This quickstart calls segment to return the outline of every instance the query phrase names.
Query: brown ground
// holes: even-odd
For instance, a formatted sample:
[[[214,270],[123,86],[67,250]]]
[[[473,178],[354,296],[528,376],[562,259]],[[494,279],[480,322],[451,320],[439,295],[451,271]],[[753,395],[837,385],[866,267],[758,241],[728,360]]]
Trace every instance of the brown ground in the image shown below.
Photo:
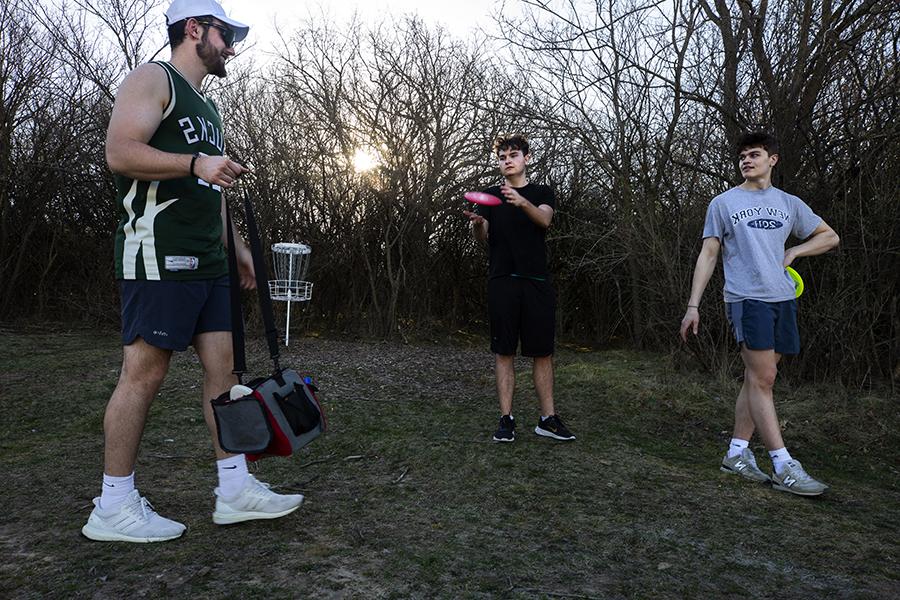
[[[794,455],[834,487],[823,499],[798,498],[718,472],[736,382],[673,369],[667,356],[561,350],[558,359],[557,406],[580,439],[570,444],[553,443],[529,433],[538,412],[523,361],[516,407],[520,431],[516,444],[498,445],[488,441],[497,420],[490,355],[479,345],[350,342],[297,337],[282,362],[317,375],[332,431],[292,458],[262,460],[256,475],[279,489],[304,492],[308,499],[297,513],[275,521],[216,527],[210,520],[215,473],[199,408],[198,366],[191,354],[180,355],[151,413],[138,466],[138,486],[161,513],[189,525],[184,538],[158,545],[92,543],[79,535],[102,472],[102,410],[116,380],[121,352],[113,332],[20,332],[7,327],[0,352],[0,470],[4,481],[0,519],[0,598],[72,597],[447,598],[721,598],[892,598],[900,596],[896,397],[820,386],[781,387],[779,408]],[[253,346],[257,374],[265,370],[263,347]]]

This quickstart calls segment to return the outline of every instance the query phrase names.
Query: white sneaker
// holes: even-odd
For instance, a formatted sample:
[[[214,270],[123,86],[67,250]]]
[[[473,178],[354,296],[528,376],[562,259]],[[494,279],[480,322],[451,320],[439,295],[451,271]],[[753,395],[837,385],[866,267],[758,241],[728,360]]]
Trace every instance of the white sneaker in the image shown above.
[[[186,529],[185,525],[163,517],[156,513],[149,501],[135,489],[129,494],[124,502],[115,508],[103,510],[100,506],[99,497],[93,500],[95,507],[81,531],[87,538],[98,541],[119,541],[145,543],[170,540],[179,537]]]
[[[219,492],[219,488],[215,489],[216,499],[215,511],[213,515],[213,522],[220,525],[232,524],[255,519],[274,519],[288,514],[296,510],[303,502],[304,496],[299,494],[293,495],[280,495],[271,491],[268,484],[260,482],[250,474],[243,488],[239,494],[231,499],[224,499]]]

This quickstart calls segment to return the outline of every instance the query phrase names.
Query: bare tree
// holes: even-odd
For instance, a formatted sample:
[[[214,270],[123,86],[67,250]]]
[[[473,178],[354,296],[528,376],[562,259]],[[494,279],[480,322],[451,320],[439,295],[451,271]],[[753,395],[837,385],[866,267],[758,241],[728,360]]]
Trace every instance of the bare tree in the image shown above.
[[[110,269],[108,238],[116,220],[112,181],[104,161],[103,144],[115,84],[124,74],[121,64],[89,26],[89,6],[133,16],[136,24],[120,39],[133,41],[128,48],[139,51],[139,26],[151,4],[146,2],[61,3],[57,5],[26,0],[5,1],[0,14],[0,34],[4,42],[0,48],[0,77],[3,87],[0,129],[2,138],[0,192],[0,268],[3,284],[0,314],[9,315],[27,311],[40,315],[52,304],[67,302],[81,314],[110,318],[112,279],[95,275]],[[62,280],[81,288],[76,295]]]
[[[730,147],[743,129],[760,126],[782,138],[781,187],[806,199],[842,237],[841,251],[799,265],[811,289],[802,299],[805,352],[792,362],[803,374],[865,382],[900,371],[900,176],[894,167],[900,152],[900,7],[887,0],[619,0],[507,0],[498,13],[498,46],[460,40],[410,17],[390,24],[335,24],[319,18],[290,33],[273,61],[249,64],[219,85],[231,154],[253,166],[255,175],[238,190],[254,198],[267,241],[303,241],[312,244],[316,299],[306,317],[320,325],[384,336],[405,335],[409,329],[451,328],[483,316],[485,251],[471,241],[460,194],[497,180],[489,142],[500,131],[528,132],[537,156],[529,174],[557,190],[558,208],[549,243],[560,296],[559,331],[566,337],[660,349],[672,348],[709,199],[737,181]],[[4,0],[0,13],[0,318],[56,313],[110,319],[115,316],[110,236],[117,220],[113,186],[103,158],[103,139],[115,87],[129,69],[155,56],[164,41],[155,0]],[[704,333],[709,343],[694,353],[705,365],[722,366],[730,341],[722,312],[710,308]],[[375,162],[365,167],[354,162],[359,151]],[[722,286],[719,273],[709,289]]]
[[[508,109],[533,118],[532,129],[545,124],[546,136],[567,136],[585,165],[575,173],[590,173],[586,182],[569,179],[571,197],[563,207],[553,246],[562,256],[565,303],[581,322],[599,314],[613,326],[590,328],[619,338],[623,326],[634,343],[656,347],[666,344],[666,330],[683,308],[678,301],[686,292],[706,202],[735,180],[732,146],[742,130],[761,126],[781,137],[783,150],[778,184],[803,197],[842,233],[844,253],[815,260],[818,272],[840,273],[861,263],[881,274],[878,289],[858,289],[858,310],[878,316],[865,335],[847,337],[827,315],[848,310],[838,299],[854,277],[821,282],[820,295],[803,299],[817,351],[806,352],[799,362],[805,372],[858,371],[845,365],[877,364],[879,373],[888,373],[897,362],[898,342],[896,313],[897,271],[871,259],[895,255],[898,215],[895,177],[881,175],[898,142],[895,114],[897,103],[897,4],[877,1],[793,1],[777,3],[721,0],[702,0],[670,3],[520,0],[524,18],[498,17],[499,29],[510,48],[510,67],[529,83],[530,92]],[[712,313],[712,350],[701,360],[710,364],[727,341],[723,318]],[[591,280],[601,280],[614,294],[590,287]],[[872,208],[892,217],[874,220]],[[859,194],[866,198],[864,208],[852,198]],[[827,348],[853,346],[840,354]],[[848,215],[855,206],[858,219]]]
[[[452,315],[467,311],[459,282],[471,283],[483,264],[459,263],[459,253],[471,253],[466,224],[459,211],[463,192],[476,186],[484,173],[494,114],[473,104],[485,80],[485,66],[477,48],[468,48],[439,29],[429,29],[412,17],[392,31],[377,27],[364,32],[352,26],[346,35],[321,25],[299,32],[281,54],[273,76],[265,80],[278,99],[274,120],[285,138],[294,142],[281,147],[284,175],[294,180],[294,213],[308,219],[299,230],[322,245],[316,256],[328,257],[331,278],[320,286],[331,301],[347,307],[349,314],[364,316],[372,333],[394,336],[409,320],[430,319],[435,313]],[[356,152],[367,152],[376,162],[370,170],[358,170],[353,161]],[[240,129],[247,130],[251,120],[239,110]],[[298,233],[276,225],[274,230],[290,237]],[[275,208],[268,216],[275,223],[284,205]],[[264,166],[266,180],[274,175]],[[260,179],[258,186],[271,186]]]

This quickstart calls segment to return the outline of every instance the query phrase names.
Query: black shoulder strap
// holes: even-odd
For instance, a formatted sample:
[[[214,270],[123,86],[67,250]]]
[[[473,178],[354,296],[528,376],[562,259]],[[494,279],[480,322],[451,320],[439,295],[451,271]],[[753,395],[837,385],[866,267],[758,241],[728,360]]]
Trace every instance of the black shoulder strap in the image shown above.
[[[240,285],[238,273],[231,213],[227,201],[225,201],[227,238],[228,244],[228,258],[230,294],[233,358],[234,364],[233,373],[238,377],[238,382],[242,384],[242,376],[246,371],[244,328],[241,306],[240,291]]]
[[[244,206],[247,222],[248,234],[253,260],[261,313],[263,318],[270,355],[276,372],[280,371],[278,337],[269,290],[267,268],[263,253],[253,208],[248,195],[244,195]]]
[[[244,207],[261,313],[263,319],[270,356],[276,373],[280,372],[278,337],[268,285],[268,273],[253,209],[249,196],[244,196]],[[246,369],[245,344],[244,329],[240,301],[240,288],[231,213],[226,201],[226,218],[231,306],[232,336],[234,359],[234,374],[238,375],[239,382]]]

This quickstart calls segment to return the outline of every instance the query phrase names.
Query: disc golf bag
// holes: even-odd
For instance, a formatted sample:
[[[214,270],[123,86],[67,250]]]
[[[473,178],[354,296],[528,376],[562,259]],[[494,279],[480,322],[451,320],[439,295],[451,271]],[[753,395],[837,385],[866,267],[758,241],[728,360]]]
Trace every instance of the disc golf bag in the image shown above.
[[[232,399],[228,391],[212,401],[220,446],[227,452],[246,454],[251,461],[268,456],[288,456],[311,442],[325,431],[327,424],[320,404],[315,394],[318,388],[291,369],[284,369],[275,372],[271,377],[254,379],[247,384],[252,390],[251,394]]]

